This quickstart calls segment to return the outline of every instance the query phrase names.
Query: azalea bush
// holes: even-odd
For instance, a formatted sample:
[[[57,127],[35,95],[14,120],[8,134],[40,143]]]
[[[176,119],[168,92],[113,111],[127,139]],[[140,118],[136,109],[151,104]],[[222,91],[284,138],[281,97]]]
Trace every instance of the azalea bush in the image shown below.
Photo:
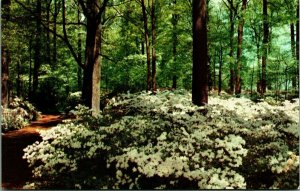
[[[210,96],[208,106],[198,107],[191,103],[191,93],[181,90],[158,92],[155,96],[147,92],[132,94],[123,94],[112,99],[104,111],[95,118],[91,117],[90,112],[87,108],[77,108],[78,120],[60,125],[50,130],[40,132],[43,140],[27,147],[24,157],[34,169],[33,174],[39,181],[28,184],[26,188],[108,189],[152,189],[156,188],[167,189],[248,189],[269,188],[294,189],[298,187],[299,173],[298,130],[299,116],[299,100],[285,101],[275,105],[264,102],[255,103],[245,98],[223,98]]]
[[[40,116],[40,114],[35,108],[32,104],[27,101],[24,101],[17,97],[13,99],[8,108],[2,108],[2,113],[1,126],[2,132],[8,132],[6,131],[16,130],[20,129],[28,124],[30,121],[35,120]]]

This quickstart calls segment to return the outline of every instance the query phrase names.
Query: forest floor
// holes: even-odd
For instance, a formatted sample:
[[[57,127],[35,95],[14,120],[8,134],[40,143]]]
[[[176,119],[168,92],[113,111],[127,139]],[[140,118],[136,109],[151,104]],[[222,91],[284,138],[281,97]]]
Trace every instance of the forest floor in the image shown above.
[[[41,140],[38,130],[46,130],[51,128],[62,122],[63,118],[59,115],[43,115],[39,120],[31,122],[29,125],[19,130],[12,131],[2,134],[2,189],[22,189],[23,185],[28,181],[32,179],[31,167],[29,168],[26,160],[21,158],[24,153],[23,149],[29,145]]]

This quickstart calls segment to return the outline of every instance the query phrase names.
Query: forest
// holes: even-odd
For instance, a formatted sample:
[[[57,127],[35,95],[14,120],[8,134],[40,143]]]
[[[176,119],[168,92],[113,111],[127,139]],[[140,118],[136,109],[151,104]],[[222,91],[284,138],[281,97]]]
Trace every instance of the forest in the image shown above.
[[[2,187],[18,189],[298,189],[299,183],[299,0],[77,0],[1,0],[1,123],[3,156]],[[19,168],[29,172],[22,181],[13,177],[14,169]]]

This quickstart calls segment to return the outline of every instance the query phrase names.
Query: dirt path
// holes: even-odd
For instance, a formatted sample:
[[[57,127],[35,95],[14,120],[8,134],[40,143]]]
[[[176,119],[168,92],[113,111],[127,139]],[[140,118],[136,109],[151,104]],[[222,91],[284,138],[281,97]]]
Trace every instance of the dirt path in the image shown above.
[[[31,170],[28,166],[26,160],[22,159],[23,153],[24,155],[23,149],[27,146],[35,142],[36,141],[40,141],[41,139],[37,130],[45,129],[49,129],[51,127],[55,126],[59,123],[61,123],[63,119],[58,115],[42,115],[42,117],[37,121],[32,122],[31,124],[19,130],[8,132],[2,135],[2,189],[21,189],[26,182],[30,180],[32,175]]]

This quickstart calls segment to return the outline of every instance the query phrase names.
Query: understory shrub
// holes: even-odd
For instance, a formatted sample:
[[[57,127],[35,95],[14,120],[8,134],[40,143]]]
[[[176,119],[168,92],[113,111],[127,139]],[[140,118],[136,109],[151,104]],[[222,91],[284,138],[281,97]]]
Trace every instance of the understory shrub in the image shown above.
[[[20,129],[26,125],[31,121],[36,120],[40,117],[40,114],[35,108],[32,104],[27,101],[24,101],[17,97],[13,99],[8,108],[2,108],[2,115],[1,124],[2,132],[8,132],[6,131],[16,130]]]
[[[85,108],[77,108],[77,114],[80,120],[63,124],[41,133],[43,140],[26,147],[24,157],[34,169],[34,177],[38,178],[36,182],[27,184],[26,188],[57,188],[80,189],[152,189],[156,188],[165,189],[250,189],[267,188],[294,189],[298,187],[299,173],[298,130],[299,116],[299,100],[287,101],[272,106],[266,102],[255,103],[245,98],[229,98],[209,97],[209,105],[201,107],[196,106],[191,103],[191,94],[181,89],[173,92],[167,91],[159,92],[155,95],[145,92],[134,94],[123,94],[110,101],[110,105],[96,118],[91,117],[90,111]],[[120,118],[116,121],[111,118],[117,112]]]

